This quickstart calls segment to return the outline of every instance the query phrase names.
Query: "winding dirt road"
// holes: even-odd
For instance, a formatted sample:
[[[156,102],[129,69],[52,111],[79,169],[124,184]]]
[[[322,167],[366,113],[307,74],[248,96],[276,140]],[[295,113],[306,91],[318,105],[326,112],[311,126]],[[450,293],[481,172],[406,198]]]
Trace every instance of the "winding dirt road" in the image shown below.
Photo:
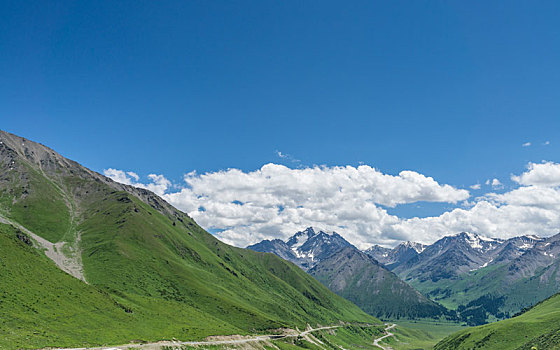
[[[379,342],[386,338],[393,336],[394,336],[394,334],[388,331],[396,327],[396,324],[391,324],[393,325],[387,325],[387,327],[383,330],[387,333],[385,335],[374,340],[373,345],[378,347],[384,350],[391,350],[391,348],[387,346],[380,345]]]
[[[237,339],[218,340],[200,341],[189,341],[185,342],[177,341],[162,341],[154,343],[136,344],[129,344],[117,346],[105,347],[77,348],[72,348],[64,349],[60,348],[57,350],[127,350],[133,348],[133,349],[152,350],[159,350],[165,346],[180,348],[183,345],[191,346],[200,345],[215,345],[240,344],[273,340],[300,336],[305,337],[311,333],[317,331],[331,329],[341,327],[337,325],[335,326],[329,326],[309,329],[304,331],[299,331],[298,333],[282,335],[263,335],[251,337],[241,337]]]

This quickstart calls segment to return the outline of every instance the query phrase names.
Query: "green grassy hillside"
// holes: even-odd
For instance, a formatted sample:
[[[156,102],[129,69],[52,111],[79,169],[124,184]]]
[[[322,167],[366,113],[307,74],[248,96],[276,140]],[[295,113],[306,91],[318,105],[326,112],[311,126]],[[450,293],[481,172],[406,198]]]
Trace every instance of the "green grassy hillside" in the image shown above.
[[[162,339],[198,339],[209,335],[257,333],[272,328],[289,327],[346,322],[379,322],[348,301],[335,295],[299,268],[271,254],[264,254],[228,246],[207,233],[185,214],[172,207],[151,192],[116,183],[60,156],[48,148],[0,131],[0,221],[11,222],[35,238],[34,246],[40,248],[57,243],[52,250],[65,259],[59,266],[74,264],[83,274],[88,284],[64,273],[39,250],[17,238],[18,228],[3,225],[0,249],[2,268],[0,305],[2,320],[11,320],[1,324],[0,348],[31,348],[49,346],[75,346],[123,343],[133,340],[150,341]],[[21,297],[31,304],[21,303]]]
[[[560,349],[560,296],[558,294],[540,303],[528,311],[516,317],[491,324],[465,329],[446,338],[435,346],[434,350],[469,349],[491,349],[495,350],[506,349]]]
[[[159,302],[153,305],[148,299],[139,297],[123,298],[86,284],[62,271],[40,251],[31,246],[31,240],[19,230],[9,225],[0,224],[0,325],[0,349],[19,348],[34,348],[50,346],[73,346],[93,344],[109,344],[132,340],[153,340],[170,337],[183,331],[183,327],[200,323],[203,327],[192,328],[194,338],[220,332],[239,332],[243,330],[215,318],[210,317],[196,308],[181,305],[175,302]]]

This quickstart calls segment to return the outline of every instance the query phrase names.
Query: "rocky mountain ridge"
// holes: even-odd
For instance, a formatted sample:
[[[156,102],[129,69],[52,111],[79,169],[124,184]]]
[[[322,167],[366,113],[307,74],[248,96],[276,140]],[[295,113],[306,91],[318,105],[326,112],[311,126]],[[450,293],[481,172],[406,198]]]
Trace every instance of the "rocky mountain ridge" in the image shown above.
[[[430,300],[410,286],[370,256],[352,247],[345,247],[317,264],[308,272],[331,290],[353,302],[369,314],[383,319],[418,318],[445,318],[455,320],[455,314],[439,304]]]
[[[285,241],[277,239],[271,240],[264,240],[256,244],[248,246],[247,248],[256,251],[273,253],[286,260],[291,261],[305,270],[309,270],[322,260],[327,258],[339,250],[346,247],[354,247],[336,232],[328,232],[311,227],[309,227],[304,230],[296,233]]]

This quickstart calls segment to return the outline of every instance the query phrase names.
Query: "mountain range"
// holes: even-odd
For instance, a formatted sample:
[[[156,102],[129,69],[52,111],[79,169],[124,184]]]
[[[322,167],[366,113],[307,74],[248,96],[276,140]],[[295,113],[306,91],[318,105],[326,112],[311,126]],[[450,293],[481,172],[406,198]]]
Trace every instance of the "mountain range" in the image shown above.
[[[442,238],[426,248],[415,257],[395,267],[394,272],[421,292],[449,308],[456,309],[463,314],[462,318],[470,324],[478,324],[497,319],[503,319],[557,292],[560,288],[559,279],[556,272],[558,265],[558,245],[559,235],[543,238],[530,235],[512,238],[505,240],[485,237],[475,234],[463,233]]]
[[[560,263],[559,235],[546,238],[529,235],[506,239],[490,238],[477,234],[464,232],[444,237],[430,245],[413,242],[404,242],[391,249],[375,245],[361,252],[371,258],[368,262],[362,255],[352,254],[352,260],[347,252],[359,250],[336,233],[328,234],[320,230],[309,228],[296,234],[285,241],[279,240],[263,241],[247,248],[274,253],[297,264],[335,292],[354,302],[370,314],[383,318],[408,317],[412,318],[419,317],[415,307],[407,307],[408,312],[403,313],[399,306],[407,304],[415,293],[420,294],[418,309],[425,309],[426,301],[434,301],[428,313],[419,313],[425,317],[451,317],[448,310],[456,310],[458,319],[472,326],[506,318],[535,303],[552,295],[560,290],[560,276],[556,273]],[[386,289],[386,285],[393,285],[390,302],[380,302],[379,293]],[[369,279],[365,279],[363,271],[355,268],[355,264],[368,266]],[[406,282],[395,287],[396,281]],[[354,286],[355,279],[362,281]],[[333,236],[337,239],[325,239]],[[385,286],[378,281],[385,281]],[[401,292],[394,293],[395,288]],[[371,281],[367,285],[364,280]]]
[[[408,254],[401,258],[396,254],[412,244],[404,243],[391,250],[383,247],[374,246],[365,252],[386,263],[386,267],[425,295],[451,309],[456,309],[463,320],[470,324],[474,325],[508,317],[556,293],[560,290],[560,276],[556,275],[559,262],[558,242],[560,235],[545,238],[529,235],[505,239],[489,238],[477,234],[463,232],[455,235],[444,237],[432,244],[416,250],[408,249]]]
[[[371,255],[361,251],[335,232],[328,233],[321,230],[310,227],[302,231],[296,233],[285,241],[277,239],[273,240],[266,240],[246,247],[256,251],[273,253],[296,264],[313,276],[334,292],[353,302],[369,314],[386,319],[415,318],[453,318],[453,313],[437,303],[430,300],[403,281],[375,259]],[[402,249],[392,255],[404,258],[407,254],[406,249]]]

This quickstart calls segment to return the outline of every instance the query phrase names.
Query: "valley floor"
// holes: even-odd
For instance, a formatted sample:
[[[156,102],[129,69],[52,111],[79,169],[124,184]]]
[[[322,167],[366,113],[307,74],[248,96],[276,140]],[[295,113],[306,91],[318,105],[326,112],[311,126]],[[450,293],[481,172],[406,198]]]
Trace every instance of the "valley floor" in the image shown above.
[[[458,323],[423,320],[400,320],[398,321],[393,321],[397,324],[391,330],[392,336],[384,338],[378,345],[383,349],[404,350],[432,349],[434,345],[449,335],[466,328]]]

